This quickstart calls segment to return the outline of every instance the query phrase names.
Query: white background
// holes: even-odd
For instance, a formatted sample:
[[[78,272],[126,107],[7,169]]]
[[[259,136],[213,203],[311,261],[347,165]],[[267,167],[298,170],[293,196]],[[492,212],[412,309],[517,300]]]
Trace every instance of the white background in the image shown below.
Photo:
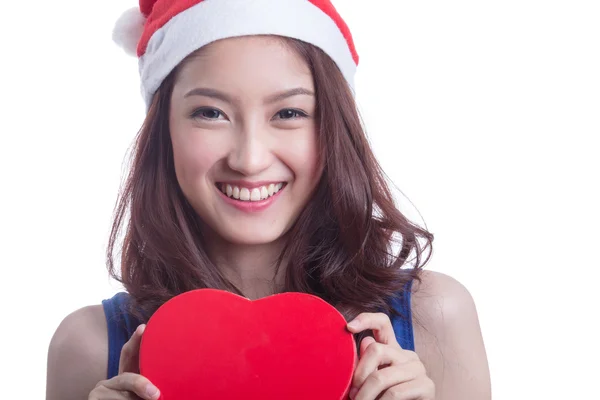
[[[598,1],[465,1],[336,0],[335,4],[352,29],[361,58],[357,80],[358,99],[375,151],[388,174],[418,210],[435,237],[433,258],[428,268],[452,275],[467,286],[477,303],[490,363],[495,399],[572,399],[597,397],[599,345],[597,284],[599,228],[600,42],[600,7]],[[0,30],[0,127],[2,314],[0,334],[2,399],[44,398],[47,348],[56,326],[71,311],[111,296],[120,288],[108,280],[104,265],[104,253],[125,154],[143,118],[143,105],[139,94],[136,59],[127,56],[111,42],[111,27],[122,11],[136,4],[133,0],[57,1],[34,0],[3,3]]]

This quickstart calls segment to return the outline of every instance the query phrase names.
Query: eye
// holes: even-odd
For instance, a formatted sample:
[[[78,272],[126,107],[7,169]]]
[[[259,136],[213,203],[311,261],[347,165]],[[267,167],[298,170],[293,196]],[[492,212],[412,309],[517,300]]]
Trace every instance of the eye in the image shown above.
[[[279,117],[279,119],[286,120],[294,119],[299,118],[303,118],[307,117],[307,114],[299,110],[293,109],[285,109],[280,111],[275,115]]]
[[[201,108],[194,110],[194,111],[191,115],[192,118],[198,118],[206,120],[218,120],[220,116],[224,114],[220,111],[216,109],[212,108]]]

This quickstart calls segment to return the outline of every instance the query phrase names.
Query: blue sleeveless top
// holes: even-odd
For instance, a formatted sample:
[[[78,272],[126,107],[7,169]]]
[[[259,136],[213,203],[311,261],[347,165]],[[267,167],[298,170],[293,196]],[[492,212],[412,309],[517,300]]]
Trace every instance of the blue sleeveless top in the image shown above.
[[[121,349],[133,334],[140,323],[131,315],[127,311],[126,307],[130,296],[124,292],[120,292],[111,298],[102,301],[107,323],[109,352],[108,353],[108,361],[107,380],[119,374],[118,373]],[[409,282],[406,287],[401,296],[392,300],[392,305],[399,315],[390,315],[393,328],[398,342],[403,349],[415,351],[412,321],[411,303],[410,299],[411,287],[412,282]]]

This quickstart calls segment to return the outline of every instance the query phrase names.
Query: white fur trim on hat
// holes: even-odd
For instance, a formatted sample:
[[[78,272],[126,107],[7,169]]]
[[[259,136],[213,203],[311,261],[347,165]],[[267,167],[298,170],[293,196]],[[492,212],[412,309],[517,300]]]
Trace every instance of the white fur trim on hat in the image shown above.
[[[346,40],[333,19],[308,0],[255,0],[249,1],[229,0],[203,1],[178,14],[152,35],[145,52],[139,59],[139,67],[142,94],[148,109],[155,92],[166,77],[183,59],[198,49],[216,40],[238,36],[269,34],[284,36],[298,39],[319,47],[335,61],[353,91],[355,71],[357,67]]]
[[[118,44],[126,53],[132,56],[137,56],[137,47],[145,26],[146,18],[140,11],[138,7],[134,7],[125,11],[117,21],[116,21],[112,37],[114,42]]]

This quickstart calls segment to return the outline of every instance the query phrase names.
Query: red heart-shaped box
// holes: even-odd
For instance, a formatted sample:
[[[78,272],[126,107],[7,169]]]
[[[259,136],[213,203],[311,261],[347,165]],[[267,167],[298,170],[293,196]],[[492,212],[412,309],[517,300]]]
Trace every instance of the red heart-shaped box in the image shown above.
[[[357,356],[354,338],[347,329],[344,317],[332,306],[318,297],[301,293],[289,293],[277,294],[254,301],[228,292],[211,289],[199,289],[176,296],[159,308],[148,322],[140,347],[140,372],[161,390],[161,400],[230,399],[283,399],[338,400],[347,398]]]

